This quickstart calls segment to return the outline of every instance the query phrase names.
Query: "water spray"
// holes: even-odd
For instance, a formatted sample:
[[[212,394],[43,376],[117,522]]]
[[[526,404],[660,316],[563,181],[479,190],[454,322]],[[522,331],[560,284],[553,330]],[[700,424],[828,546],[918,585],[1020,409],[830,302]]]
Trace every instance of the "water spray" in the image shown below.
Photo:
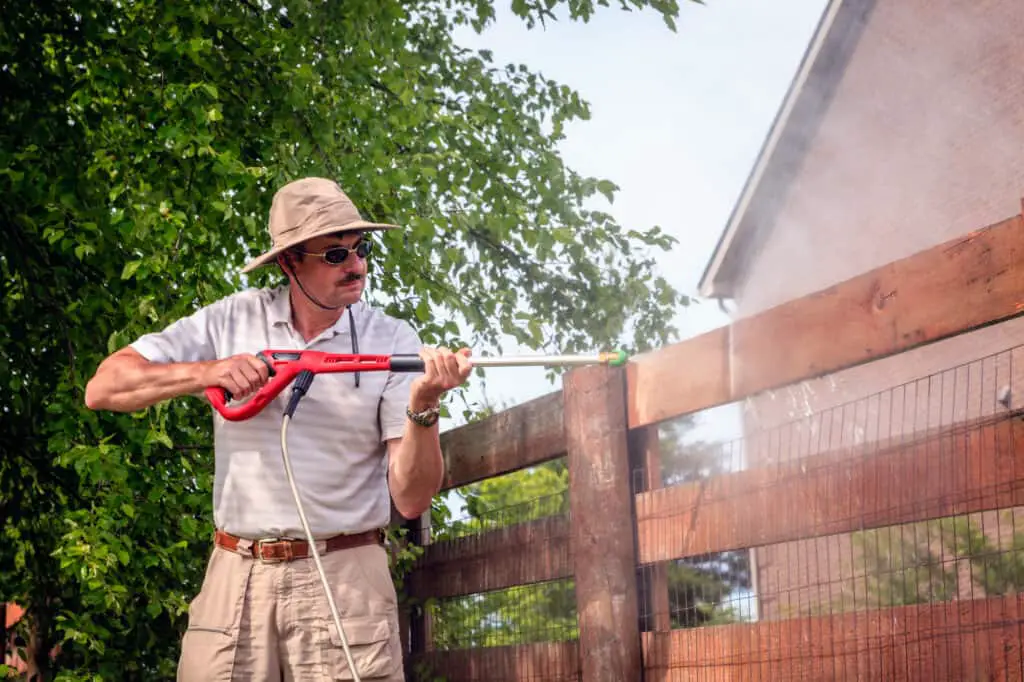
[[[300,400],[307,392],[316,374],[382,371],[409,373],[425,372],[425,362],[417,355],[381,355],[328,353],[323,351],[265,350],[256,354],[268,366],[270,378],[250,399],[237,406],[229,406],[233,396],[222,387],[208,387],[204,393],[221,416],[230,421],[244,421],[258,414],[290,384],[294,381],[293,389],[282,419],[281,436],[281,451],[286,474],[311,554],[317,569],[354,682],[361,682],[332,592],[295,483],[287,447],[287,428]],[[575,367],[593,365],[622,366],[627,360],[626,352],[618,350],[587,355],[523,355],[468,358],[472,367]]]

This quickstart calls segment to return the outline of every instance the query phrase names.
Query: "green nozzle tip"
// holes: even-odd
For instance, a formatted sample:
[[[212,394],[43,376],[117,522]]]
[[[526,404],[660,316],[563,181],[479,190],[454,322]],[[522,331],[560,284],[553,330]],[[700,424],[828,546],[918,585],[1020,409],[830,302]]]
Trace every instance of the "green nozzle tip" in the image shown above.
[[[627,362],[628,356],[624,350],[619,349],[619,350],[614,351],[616,357],[608,363],[611,366],[619,366],[623,365]]]

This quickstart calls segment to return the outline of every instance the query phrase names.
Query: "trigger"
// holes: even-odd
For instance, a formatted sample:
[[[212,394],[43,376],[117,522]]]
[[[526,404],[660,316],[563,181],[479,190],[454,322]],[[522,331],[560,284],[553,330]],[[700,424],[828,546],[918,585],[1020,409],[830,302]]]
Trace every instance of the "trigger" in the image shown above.
[[[270,359],[268,359],[264,353],[261,351],[256,354],[257,357],[267,365],[269,372],[269,376],[271,377],[275,376],[276,372]]]

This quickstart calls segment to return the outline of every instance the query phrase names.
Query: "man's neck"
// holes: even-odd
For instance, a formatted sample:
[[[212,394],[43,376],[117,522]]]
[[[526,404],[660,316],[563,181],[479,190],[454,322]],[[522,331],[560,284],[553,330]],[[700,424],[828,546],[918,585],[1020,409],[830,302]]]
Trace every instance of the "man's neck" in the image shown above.
[[[346,311],[345,307],[335,310],[328,310],[320,308],[307,299],[302,293],[291,290],[290,295],[292,324],[305,341],[308,342],[335,324]]]

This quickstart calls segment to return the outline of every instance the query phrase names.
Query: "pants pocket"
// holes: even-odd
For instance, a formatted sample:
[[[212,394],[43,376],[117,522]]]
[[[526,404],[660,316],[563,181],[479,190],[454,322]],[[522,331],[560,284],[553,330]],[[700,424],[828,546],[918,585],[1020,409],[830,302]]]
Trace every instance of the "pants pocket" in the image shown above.
[[[211,682],[232,679],[236,651],[239,639],[241,608],[248,582],[248,569],[239,561],[243,559],[216,548],[211,556],[201,589],[189,605],[187,628],[182,640],[182,648],[177,671],[177,682]]]
[[[388,679],[401,679],[402,661],[397,620],[388,615],[342,617],[342,624],[355,667],[361,680]],[[354,679],[345,654],[341,638],[332,619],[327,624],[329,634],[326,659],[326,679],[337,680],[350,680]]]

